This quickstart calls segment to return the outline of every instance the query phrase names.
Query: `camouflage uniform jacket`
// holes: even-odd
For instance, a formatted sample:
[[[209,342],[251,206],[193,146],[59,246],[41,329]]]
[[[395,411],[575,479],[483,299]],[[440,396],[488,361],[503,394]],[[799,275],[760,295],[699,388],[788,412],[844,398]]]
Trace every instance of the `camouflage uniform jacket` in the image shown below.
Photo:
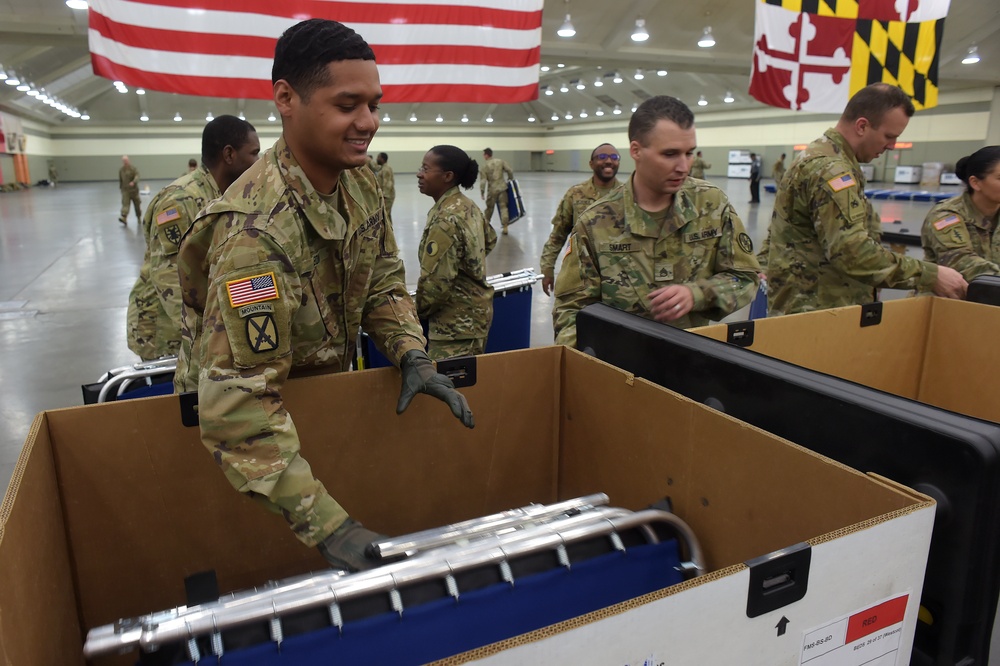
[[[775,163],[772,168],[772,176],[776,184],[780,183],[785,173],[786,169],[783,158],[779,158]]]
[[[998,215],[986,218],[975,206],[970,196],[967,192],[936,204],[927,215],[923,224],[921,238],[926,260],[958,270],[968,282],[980,275],[1000,275],[1000,233],[997,233]]]
[[[693,161],[690,170],[690,176],[694,178],[703,179],[704,175],[705,169],[711,168],[711,164],[706,162],[702,157],[696,157]]]
[[[854,152],[840,134],[832,128],[794,159],[778,189],[769,232],[770,242],[767,271],[770,315],[777,315],[874,302],[876,287],[907,289],[933,287],[937,278],[937,266],[913,258],[891,252],[881,245],[881,221],[863,191],[865,181]]]
[[[480,167],[480,189],[481,195],[485,196],[485,192],[494,193],[501,193],[506,191],[506,181],[503,174],[506,174],[507,181],[513,179],[514,175],[510,166],[504,161],[498,158],[494,157],[487,160]]]
[[[419,317],[428,319],[430,340],[457,340],[486,338],[490,328],[493,312],[493,287],[486,282],[486,257],[496,245],[497,235],[474,202],[461,192],[458,187],[453,187],[443,194],[430,210],[418,251],[422,268],[416,291],[416,304]]]
[[[631,181],[591,206],[580,216],[569,239],[569,246],[555,284],[555,303],[553,312],[557,344],[576,345],[576,313],[588,304],[599,302],[652,319],[649,300],[651,292],[671,284],[682,284],[691,289],[694,300],[692,311],[670,325],[682,328],[705,325],[712,320],[718,320],[748,304],[754,296],[758,283],[758,265],[752,253],[753,247],[741,221],[724,193],[706,181],[689,178],[674,197],[674,203],[661,225],[636,205]]]
[[[144,261],[138,278],[130,294],[128,310],[128,347],[144,360],[177,354],[180,346],[182,322],[181,313],[181,298],[176,258],[181,238],[207,203],[222,195],[211,173],[202,165],[197,169],[179,178],[159,192],[150,203],[145,212],[143,222],[147,243]]]
[[[548,239],[545,244],[541,258],[541,273],[550,278],[554,276],[554,268],[557,257],[572,229],[577,218],[594,202],[621,186],[622,182],[615,178],[604,188],[598,188],[594,183],[594,178],[588,178],[585,182],[572,186],[565,194],[558,206],[552,221],[552,230]]]
[[[120,168],[119,173],[120,189],[125,192],[138,192],[139,177],[139,173],[134,165],[124,165]],[[132,183],[131,187],[128,183]]]
[[[185,308],[185,351],[197,369],[202,442],[213,453],[233,487],[266,499],[285,516],[300,540],[314,546],[347,516],[311,473],[299,454],[299,441],[292,420],[282,403],[281,390],[292,369],[323,366],[339,372],[350,368],[359,328],[363,326],[381,351],[397,365],[404,352],[426,347],[391,229],[387,224],[374,174],[365,167],[344,171],[332,196],[322,198],[313,188],[282,138],[232,185],[221,198],[210,204],[183,241],[177,260]],[[179,359],[177,375],[191,376],[193,368],[182,367]]]
[[[394,201],[395,197],[394,174],[393,169],[387,164],[383,164],[376,173],[377,179],[382,189],[385,201]]]

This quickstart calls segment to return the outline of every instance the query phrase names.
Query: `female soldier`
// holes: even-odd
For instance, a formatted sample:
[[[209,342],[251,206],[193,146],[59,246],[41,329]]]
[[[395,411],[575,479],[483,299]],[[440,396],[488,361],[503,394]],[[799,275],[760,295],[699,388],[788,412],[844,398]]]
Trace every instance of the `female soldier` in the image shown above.
[[[956,174],[968,186],[965,192],[935,205],[926,217],[922,230],[922,242],[926,260],[957,269],[968,282],[978,275],[1000,275],[1000,235],[997,230],[1000,207],[1000,146],[989,146],[957,161]]]
[[[493,288],[486,283],[486,256],[496,244],[496,233],[475,204],[459,190],[459,186],[467,190],[477,181],[479,165],[458,147],[439,144],[426,153],[417,175],[419,190],[436,201],[429,212],[425,229],[418,250],[421,269],[416,296],[417,315],[428,321],[428,355],[436,360],[459,356],[479,354],[484,351],[493,313]]]

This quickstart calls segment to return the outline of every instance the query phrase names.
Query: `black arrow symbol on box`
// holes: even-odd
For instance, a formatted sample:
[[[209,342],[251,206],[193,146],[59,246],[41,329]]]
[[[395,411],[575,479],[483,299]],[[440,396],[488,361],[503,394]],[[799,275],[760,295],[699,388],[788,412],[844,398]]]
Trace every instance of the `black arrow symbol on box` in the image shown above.
[[[776,625],[777,631],[777,636],[781,636],[785,634],[787,625],[790,621],[786,617],[782,616],[782,617]]]

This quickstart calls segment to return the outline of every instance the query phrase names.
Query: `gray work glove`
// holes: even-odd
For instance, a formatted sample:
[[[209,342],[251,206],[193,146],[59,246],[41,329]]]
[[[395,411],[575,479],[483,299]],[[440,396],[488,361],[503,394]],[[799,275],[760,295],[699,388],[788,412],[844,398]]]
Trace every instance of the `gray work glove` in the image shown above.
[[[402,386],[396,410],[397,415],[403,413],[417,393],[424,393],[445,402],[451,409],[453,415],[469,428],[474,428],[473,414],[465,397],[455,389],[453,382],[447,376],[437,373],[435,365],[423,350],[410,350],[404,354],[400,364],[402,379]]]

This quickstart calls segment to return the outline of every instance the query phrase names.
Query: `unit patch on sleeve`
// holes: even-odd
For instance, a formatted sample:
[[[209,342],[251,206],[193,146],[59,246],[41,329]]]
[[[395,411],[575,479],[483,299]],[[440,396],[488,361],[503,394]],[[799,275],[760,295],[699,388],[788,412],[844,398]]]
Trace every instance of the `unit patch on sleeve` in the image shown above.
[[[159,226],[180,218],[180,213],[175,206],[160,213],[156,217],[156,224]]]
[[[438,251],[438,246],[437,242],[431,240],[426,243],[425,250],[428,257],[432,257],[436,255]]]
[[[846,173],[829,180],[827,183],[835,193],[843,190],[856,185],[856,181],[851,174]]]
[[[226,287],[230,302],[232,308],[270,300],[274,300],[279,298],[276,282],[273,271],[268,273],[252,276],[227,282]]]
[[[181,238],[180,230],[178,225],[174,224],[163,229],[164,235],[168,241],[174,245],[179,245]]]
[[[275,350],[278,346],[278,333],[273,315],[268,313],[251,315],[245,319],[247,337],[250,349],[257,354]]]
[[[937,221],[933,223],[934,228],[939,231],[941,231],[951,226],[960,222],[960,218],[956,214],[952,214],[948,216]]]
[[[746,253],[752,253],[753,249],[753,244],[751,239],[747,233],[741,232],[737,237],[737,242],[740,248]]]

